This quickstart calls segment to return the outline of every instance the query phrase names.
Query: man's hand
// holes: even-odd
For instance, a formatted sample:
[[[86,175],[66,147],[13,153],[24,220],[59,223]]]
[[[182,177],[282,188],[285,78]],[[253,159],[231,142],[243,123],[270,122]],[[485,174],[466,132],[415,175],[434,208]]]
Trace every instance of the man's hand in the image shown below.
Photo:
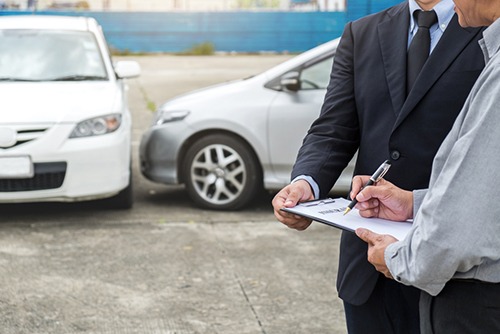
[[[383,179],[378,182],[374,185],[363,188],[371,176],[354,176],[352,184],[351,199],[355,196],[358,202],[356,206],[361,216],[369,218],[374,217],[387,219],[395,221],[405,221],[413,217],[413,193],[402,189]]]
[[[388,278],[394,279],[393,278],[387,266],[386,265],[384,255],[386,247],[391,244],[398,241],[397,239],[389,235],[383,235],[377,234],[367,229],[359,228],[355,230],[356,235],[364,241],[368,243],[368,260],[375,268],[375,269],[383,274]]]
[[[308,182],[304,180],[299,180],[286,186],[276,195],[272,201],[275,217],[282,223],[293,229],[300,230],[305,230],[311,224],[312,220],[279,210],[284,207],[288,208],[296,206],[298,203],[314,199],[314,195]]]

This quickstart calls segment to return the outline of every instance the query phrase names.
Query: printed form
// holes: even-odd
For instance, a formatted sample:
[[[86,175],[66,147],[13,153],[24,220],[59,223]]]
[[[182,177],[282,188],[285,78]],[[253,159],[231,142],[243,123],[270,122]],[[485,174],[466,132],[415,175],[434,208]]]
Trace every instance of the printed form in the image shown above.
[[[403,240],[412,226],[412,221],[398,222],[376,218],[364,218],[360,216],[358,210],[354,208],[346,215],[342,215],[350,202],[343,198],[327,198],[325,199],[303,202],[292,208],[283,208],[281,210],[299,215],[327,225],[348,231],[353,232],[358,228],[365,228],[379,234],[386,234],[394,236],[398,240]]]

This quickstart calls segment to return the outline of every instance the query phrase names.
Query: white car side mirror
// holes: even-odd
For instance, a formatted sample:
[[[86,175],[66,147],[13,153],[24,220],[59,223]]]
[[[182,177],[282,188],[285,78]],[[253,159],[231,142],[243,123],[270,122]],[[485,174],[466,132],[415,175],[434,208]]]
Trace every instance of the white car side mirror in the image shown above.
[[[120,78],[132,78],[137,77],[139,76],[141,71],[140,66],[136,61],[119,61],[115,64],[114,68],[116,75]]]

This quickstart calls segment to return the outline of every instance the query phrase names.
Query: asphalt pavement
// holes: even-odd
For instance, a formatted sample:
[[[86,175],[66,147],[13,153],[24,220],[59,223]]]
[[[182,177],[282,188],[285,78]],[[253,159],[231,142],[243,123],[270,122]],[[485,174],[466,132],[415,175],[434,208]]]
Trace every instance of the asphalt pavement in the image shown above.
[[[291,230],[277,222],[272,213],[270,202],[272,195],[265,193],[246,209],[235,212],[217,212],[198,209],[190,202],[181,186],[167,186],[150,183],[140,175],[135,154],[134,168],[135,206],[129,211],[108,210],[101,203],[37,204],[0,205],[0,334],[37,333],[78,333],[253,334],[331,334],[346,333],[342,306],[335,289],[338,255],[339,231],[315,222],[303,233]],[[129,80],[129,95],[134,124],[133,147],[136,153],[141,134],[150,123],[152,114],[148,106],[157,105],[174,96],[206,85],[249,76],[290,58],[286,55],[246,55],[186,56],[152,55],[126,58],[139,61],[143,72],[140,78]]]

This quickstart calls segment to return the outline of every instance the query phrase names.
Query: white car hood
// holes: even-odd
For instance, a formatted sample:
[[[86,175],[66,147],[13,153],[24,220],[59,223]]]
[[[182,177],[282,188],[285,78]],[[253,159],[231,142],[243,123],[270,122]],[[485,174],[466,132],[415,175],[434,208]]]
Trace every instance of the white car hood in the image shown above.
[[[223,96],[231,95],[248,89],[248,84],[253,84],[247,80],[236,80],[217,84],[209,86],[195,90],[177,96],[169,100],[164,103],[165,106],[180,105],[186,103],[191,103],[195,100],[201,101],[218,99]]]
[[[167,110],[189,108],[195,105],[203,105],[209,101],[219,101],[216,103],[223,104],[228,101],[225,99],[238,99],[241,94],[247,96],[249,91],[253,91],[255,86],[264,88],[263,87],[268,78],[264,73],[245,79],[238,79],[217,84],[191,91],[168,100],[160,106],[160,109],[165,109]]]
[[[82,82],[32,83],[0,83],[0,120],[0,124],[13,123],[72,123],[97,116],[114,112],[120,110],[118,104],[121,100],[118,87],[114,82]]]

